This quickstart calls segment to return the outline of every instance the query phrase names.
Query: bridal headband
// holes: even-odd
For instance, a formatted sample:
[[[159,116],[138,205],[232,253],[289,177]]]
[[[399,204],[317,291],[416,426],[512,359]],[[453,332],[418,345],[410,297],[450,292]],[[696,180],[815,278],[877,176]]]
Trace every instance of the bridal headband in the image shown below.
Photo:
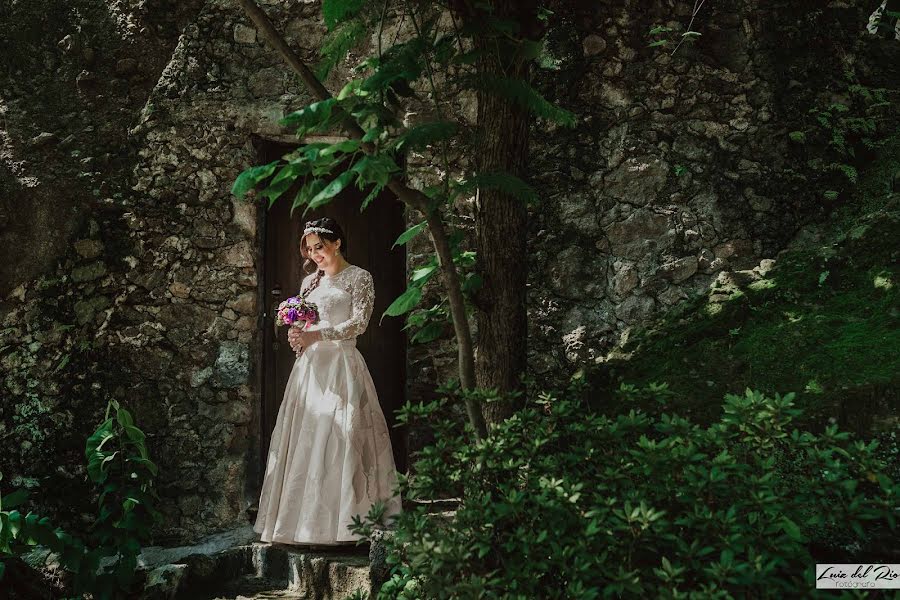
[[[303,232],[303,236],[304,236],[310,233],[329,233],[333,234],[333,231],[329,229],[321,227],[307,225]]]

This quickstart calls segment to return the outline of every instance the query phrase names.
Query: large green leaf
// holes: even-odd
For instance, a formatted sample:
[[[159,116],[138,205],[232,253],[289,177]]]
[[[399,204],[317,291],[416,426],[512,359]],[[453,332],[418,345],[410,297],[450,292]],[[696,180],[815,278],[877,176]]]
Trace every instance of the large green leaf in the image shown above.
[[[388,183],[392,174],[399,171],[399,167],[391,157],[385,154],[378,154],[365,156],[354,164],[349,171],[359,174],[359,179],[357,185],[361,188],[371,184],[378,186],[383,187]]]
[[[5,515],[7,522],[7,527],[10,537],[17,538],[22,529],[23,523],[23,517],[19,511],[14,510]]]
[[[276,200],[285,192],[290,188],[293,183],[291,179],[286,178],[274,183],[270,183],[270,185],[262,190],[259,194],[260,198],[268,198],[268,206],[270,209]]]
[[[400,245],[404,245],[412,239],[427,227],[427,222],[425,221],[411,227],[399,236],[392,246],[392,248]]]
[[[422,297],[422,290],[418,287],[413,286],[409,288],[394,301],[385,311],[383,315],[390,316],[399,316],[409,311],[417,305],[418,305]]]
[[[439,268],[439,267],[436,263],[415,269],[411,277],[411,282],[415,283],[420,286],[429,280]]]
[[[128,458],[129,461],[142,466],[146,467],[149,472],[154,476],[158,474],[158,469],[157,465],[150,460],[144,457],[130,456]]]
[[[320,156],[328,156],[340,153],[349,153],[357,151],[360,145],[360,141],[355,139],[350,139],[348,140],[344,140],[331,145],[328,147],[321,150]]]
[[[23,489],[18,489],[2,497],[0,501],[0,509],[7,511],[20,505],[26,501],[28,497],[28,491]]]
[[[291,211],[291,217],[296,208],[308,204],[311,198],[315,196],[325,187],[326,183],[323,179],[315,178],[307,181],[298,192],[292,204]]]
[[[338,194],[349,184],[353,177],[352,171],[344,171],[333,180],[314,196],[310,200],[308,204],[308,209],[314,209],[328,203],[332,198]]]
[[[111,418],[104,421],[88,439],[86,442],[85,456],[88,460],[113,436],[112,431],[113,419]]]
[[[360,208],[360,212],[363,212],[366,208],[381,192],[384,189],[383,186],[375,185],[370,191],[361,203]]]
[[[410,341],[413,343],[427,343],[432,341],[441,336],[445,328],[442,323],[434,322],[430,322],[415,332]]]
[[[336,101],[333,97],[325,100],[313,103],[301,109],[287,115],[279,121],[280,124],[289,127],[294,127],[298,136],[302,136],[309,132],[316,131],[323,131],[327,130],[335,123],[336,119],[333,115],[333,111]]]
[[[250,168],[242,172],[235,181],[230,192],[238,198],[242,199],[248,191],[254,188],[259,182],[268,177],[276,170],[279,161],[274,161],[265,165]]]
[[[299,175],[304,174],[308,169],[307,161],[304,156],[297,156],[295,155],[291,161],[280,169],[269,182],[270,186],[283,181],[287,180],[293,183]]]
[[[126,434],[129,439],[130,440],[135,443],[142,443],[145,438],[145,434],[138,428],[134,426],[130,425],[125,425],[124,428]]]
[[[123,408],[117,409],[117,419],[120,425],[125,426],[130,426],[134,425],[134,421],[132,416],[128,410]]]

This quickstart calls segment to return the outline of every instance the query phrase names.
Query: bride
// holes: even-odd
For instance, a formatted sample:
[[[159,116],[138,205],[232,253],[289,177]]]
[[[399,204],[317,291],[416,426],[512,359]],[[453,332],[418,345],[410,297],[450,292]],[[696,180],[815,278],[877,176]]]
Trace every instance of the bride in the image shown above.
[[[393,492],[397,477],[388,430],[367,365],[356,346],[356,337],[365,331],[374,307],[374,287],[371,273],[344,260],[347,244],[341,229],[333,219],[325,218],[307,223],[300,240],[300,254],[307,259],[306,268],[317,267],[302,282],[300,295],[318,306],[319,322],[305,329],[291,327],[287,338],[298,356],[291,371],[273,432],[254,530],[261,535],[261,541],[294,544],[334,545],[359,539],[348,530],[354,515],[366,516],[372,504],[381,499],[385,504],[384,520],[400,512],[400,497]]]

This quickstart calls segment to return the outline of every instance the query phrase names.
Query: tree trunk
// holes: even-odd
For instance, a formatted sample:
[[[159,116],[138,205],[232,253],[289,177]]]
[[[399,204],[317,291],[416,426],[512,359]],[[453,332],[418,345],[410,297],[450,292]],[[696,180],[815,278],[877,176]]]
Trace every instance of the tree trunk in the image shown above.
[[[476,199],[476,225],[478,269],[484,284],[476,299],[478,335],[476,358],[476,378],[480,388],[498,388],[501,394],[524,390],[522,379],[526,369],[527,327],[526,304],[527,261],[527,211],[525,201],[495,189],[482,189]],[[529,111],[514,100],[489,92],[479,92],[477,96],[480,143],[476,153],[476,169],[481,172],[503,171],[524,178],[529,148]],[[486,79],[493,77],[513,78],[529,81],[529,61],[511,52],[499,38],[475,37],[476,46],[486,51],[479,61],[479,76]],[[492,3],[495,17],[517,21],[521,27],[520,37],[530,38],[537,28],[536,5],[531,1],[500,0]],[[510,416],[522,403],[506,397],[503,401],[482,405],[488,424],[495,424]]]

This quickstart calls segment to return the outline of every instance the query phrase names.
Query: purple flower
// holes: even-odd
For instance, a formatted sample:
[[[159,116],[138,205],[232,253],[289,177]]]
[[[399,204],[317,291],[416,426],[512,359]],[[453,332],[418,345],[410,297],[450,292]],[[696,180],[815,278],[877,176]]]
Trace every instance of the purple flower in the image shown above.
[[[290,308],[287,312],[287,318],[286,320],[291,323],[292,323],[298,319],[298,310],[295,308]]]

